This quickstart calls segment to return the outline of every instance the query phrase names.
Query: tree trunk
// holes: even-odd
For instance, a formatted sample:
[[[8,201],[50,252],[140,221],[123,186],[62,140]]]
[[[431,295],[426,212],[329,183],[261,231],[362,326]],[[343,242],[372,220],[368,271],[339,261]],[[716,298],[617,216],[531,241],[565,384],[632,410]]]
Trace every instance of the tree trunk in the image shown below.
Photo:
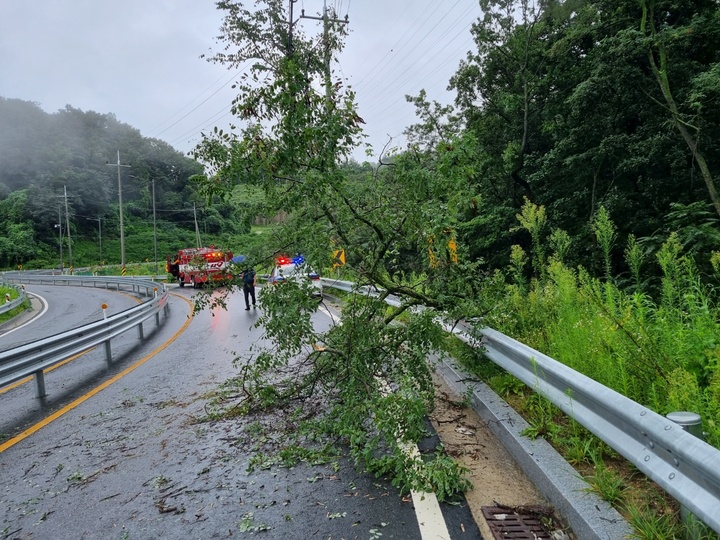
[[[716,212],[720,217],[720,196],[716,188],[713,177],[704,156],[698,149],[698,144],[691,134],[686,123],[681,118],[677,104],[671,91],[667,73],[667,52],[662,44],[658,44],[657,51],[660,61],[660,66],[658,66],[652,48],[647,52],[649,63],[653,73],[659,85],[665,100],[671,113],[673,123],[691,151],[693,157],[699,168]],[[649,10],[647,3],[643,0],[642,5],[643,13],[641,23],[641,32],[646,35],[646,26],[649,20],[650,28],[650,35],[654,37],[656,33],[652,16],[652,2]]]

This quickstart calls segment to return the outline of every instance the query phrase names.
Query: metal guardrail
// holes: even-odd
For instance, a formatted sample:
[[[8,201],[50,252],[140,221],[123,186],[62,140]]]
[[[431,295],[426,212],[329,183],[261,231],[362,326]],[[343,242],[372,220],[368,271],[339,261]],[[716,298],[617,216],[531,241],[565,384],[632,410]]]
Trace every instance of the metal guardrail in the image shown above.
[[[88,349],[104,344],[107,363],[112,362],[111,339],[137,326],[140,340],[144,337],[142,323],[154,315],[159,326],[160,312],[168,307],[168,291],[164,284],[127,278],[72,276],[43,276],[25,275],[2,276],[5,281],[21,281],[25,283],[90,286],[105,285],[105,288],[128,289],[139,292],[144,291],[144,295],[152,298],[148,301],[98,321],[12,349],[0,352],[0,388],[31,375],[35,378],[37,398],[45,396],[44,370]]]
[[[2,280],[7,283],[16,284],[56,285],[77,286],[85,286],[100,287],[108,289],[127,290],[140,294],[144,291],[144,296],[153,296],[153,290],[163,284],[143,277],[93,276],[64,275],[21,273],[7,273],[2,276]]]
[[[488,358],[522,381],[605,442],[715,531],[720,533],[720,451],[687,431],[674,422],[581,374],[559,362],[493,329],[481,329],[482,339],[481,344]],[[471,344],[479,344],[469,332],[460,332],[457,336]]]
[[[488,358],[532,388],[619,453],[712,529],[720,534],[720,451],[685,430],[681,426],[553,359],[491,328],[476,330],[468,326],[457,326],[452,329],[453,333],[470,345],[482,347]],[[366,288],[355,288],[353,283],[323,278],[323,285],[345,291],[376,295],[377,291]]]
[[[23,304],[27,298],[24,291],[21,287],[0,282],[0,284],[15,288],[18,292],[18,297],[7,303],[4,299],[0,299],[0,301],[4,302],[0,307],[0,314],[8,312]]]
[[[379,296],[382,291],[373,286],[357,286],[355,282],[343,281],[330,278],[321,278],[321,282],[323,286],[333,288],[347,292],[353,292],[375,297]],[[403,300],[395,296],[391,295],[384,301],[390,305],[399,306]]]

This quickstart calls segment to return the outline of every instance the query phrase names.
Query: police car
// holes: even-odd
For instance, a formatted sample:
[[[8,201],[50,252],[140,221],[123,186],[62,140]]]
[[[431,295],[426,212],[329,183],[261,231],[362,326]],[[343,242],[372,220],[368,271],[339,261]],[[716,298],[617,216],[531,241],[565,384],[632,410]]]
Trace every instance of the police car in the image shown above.
[[[306,262],[302,254],[292,258],[283,256],[276,259],[276,264],[272,271],[268,280],[268,284],[276,284],[288,280],[293,280],[299,284],[308,283],[312,289],[312,293],[314,297],[322,298],[323,290],[322,283],[319,276]]]

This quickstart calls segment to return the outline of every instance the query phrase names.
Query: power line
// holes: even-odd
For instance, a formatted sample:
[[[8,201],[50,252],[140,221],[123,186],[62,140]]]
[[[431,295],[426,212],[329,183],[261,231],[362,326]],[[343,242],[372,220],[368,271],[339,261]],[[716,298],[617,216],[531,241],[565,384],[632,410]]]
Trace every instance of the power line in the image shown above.
[[[193,103],[207,92],[219,82],[220,80],[226,77],[221,76],[194,98],[167,119],[160,123],[150,131],[154,132],[166,123],[172,120]],[[207,100],[225,87],[242,71],[242,69],[230,75],[232,76],[226,81],[214,92],[205,100],[200,103],[200,105],[204,104]],[[177,122],[158,133],[158,135],[163,133],[176,124]],[[192,112],[197,109],[197,107],[189,111]],[[185,114],[180,120],[186,116]]]
[[[373,68],[372,66],[370,73],[355,83],[356,87],[360,87],[367,77],[370,76],[370,80],[374,80],[382,70],[387,62],[383,63],[390,55],[390,53],[394,52],[397,45],[401,43],[407,34],[413,27],[413,22],[405,32],[395,43],[390,50]],[[432,5],[431,2],[414,22],[417,22]],[[414,2],[409,2],[402,11],[404,11]],[[404,48],[405,43],[398,48],[398,52]],[[391,35],[393,30],[397,26],[398,22],[396,22],[390,33]],[[416,30],[413,35],[418,31]]]
[[[213,116],[192,128],[176,138],[169,144],[174,144],[178,143],[183,139],[191,135],[196,135],[202,132],[202,130],[207,129],[212,126],[214,122],[232,114],[232,110],[228,111],[226,105],[219,111],[213,115]]]
[[[195,111],[208,101],[215,95],[226,87],[235,77],[246,69],[250,64],[249,62],[239,70],[232,75],[230,79],[223,85],[192,109],[190,110],[176,121],[157,134],[159,135],[165,132],[176,125],[181,121],[186,118]]]
[[[386,92],[384,99],[373,101],[371,112],[363,114],[371,114],[375,112],[379,115],[387,111],[390,106],[400,100],[404,101],[406,93],[412,93],[410,92],[404,92],[399,96],[392,92]],[[403,75],[414,67],[411,65],[401,72],[393,79],[392,84],[401,79]],[[449,46],[449,42],[441,48],[432,56],[428,58],[428,63],[439,55]],[[385,106],[382,110],[378,110],[385,104],[390,100],[391,100],[388,106]],[[465,48],[466,41],[459,49]],[[473,23],[469,23],[466,28],[467,28]],[[450,81],[445,81],[443,82],[447,83]],[[435,86],[440,83],[435,83]]]
[[[437,57],[466,30],[472,25],[472,21],[460,30],[455,32],[455,37],[446,43],[431,56],[424,59],[426,64],[428,64]],[[386,83],[383,87],[385,97],[393,94],[387,91],[388,87],[394,85],[397,81],[402,80],[406,82],[403,77],[407,72],[415,67],[413,64],[409,64],[404,70],[398,73],[393,73],[394,77],[390,83]],[[432,43],[425,46],[423,50],[432,51],[441,40],[447,36],[447,32],[437,38]],[[459,22],[465,18],[470,10],[461,13],[452,24],[453,28]],[[379,82],[367,90],[371,93],[380,86]],[[435,29],[445,18],[445,16],[430,29]],[[398,61],[406,60],[410,53]],[[375,107],[379,105],[378,102],[374,102]],[[459,4],[459,0],[455,5]],[[388,101],[387,98],[383,101]]]

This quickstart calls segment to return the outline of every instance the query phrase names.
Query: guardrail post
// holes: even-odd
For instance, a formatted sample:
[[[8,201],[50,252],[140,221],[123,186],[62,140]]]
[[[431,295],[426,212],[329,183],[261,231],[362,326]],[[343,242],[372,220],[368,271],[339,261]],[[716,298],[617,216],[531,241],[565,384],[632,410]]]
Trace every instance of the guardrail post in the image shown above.
[[[46,393],[44,376],[44,372],[41,370],[34,373],[34,377],[36,385],[36,397],[41,398],[45,397],[47,395]]]
[[[106,361],[109,366],[112,362],[112,359],[111,344],[109,339],[105,341]]]
[[[141,321],[137,326],[138,326],[138,331],[139,339],[144,339],[144,334],[143,325]]]
[[[702,428],[702,419],[700,415],[694,412],[680,411],[668,413],[666,417],[670,420],[681,426],[683,430],[703,440],[704,436]],[[681,504],[681,519],[684,526],[686,540],[699,540],[706,537],[710,530],[708,526],[706,525],[686,507]]]

